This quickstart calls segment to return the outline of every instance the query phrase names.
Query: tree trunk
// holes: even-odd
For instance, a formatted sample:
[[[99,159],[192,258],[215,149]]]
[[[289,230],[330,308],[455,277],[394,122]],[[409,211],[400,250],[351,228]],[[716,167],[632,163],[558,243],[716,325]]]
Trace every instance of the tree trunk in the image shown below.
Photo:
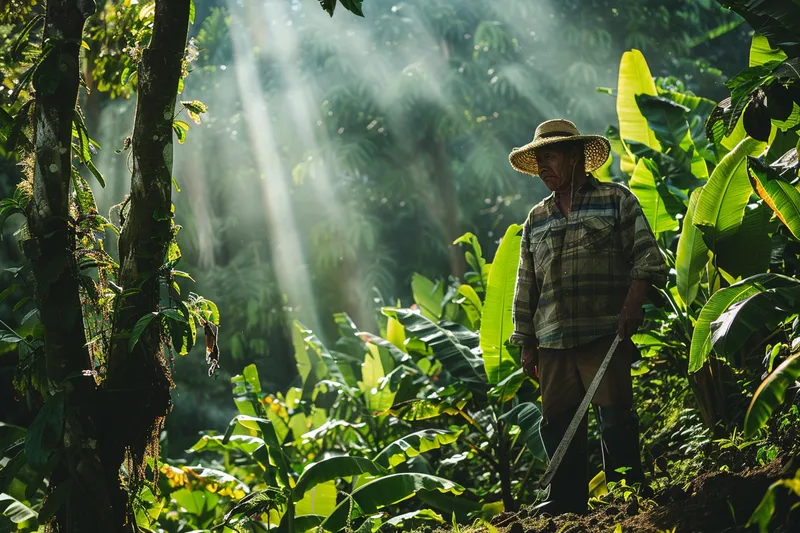
[[[152,40],[144,51],[138,71],[139,81],[132,145],[133,168],[129,205],[119,242],[120,273],[118,283],[125,290],[117,299],[114,318],[112,342],[105,385],[106,399],[104,405],[107,410],[101,437],[102,451],[107,483],[119,486],[118,466],[128,457],[131,478],[129,486],[135,487],[140,483],[147,453],[156,455],[159,433],[170,406],[170,390],[172,383],[163,356],[159,320],[153,320],[140,336],[133,350],[129,350],[129,339],[139,319],[160,309],[160,276],[168,246],[173,236],[171,191],[172,187],[173,140],[172,124],[179,81],[181,77],[189,20],[190,0],[156,0]],[[127,492],[120,487],[114,494],[115,519],[120,530],[130,530]]]
[[[63,435],[60,448],[43,469],[50,474],[50,492],[59,491],[67,497],[56,510],[55,517],[59,531],[102,531],[109,524],[108,501],[103,485],[100,462],[95,450],[96,427],[93,423],[96,403],[94,379],[81,373],[90,366],[84,330],[77,269],[74,253],[75,243],[74,222],[70,215],[70,183],[72,168],[72,127],[79,86],[79,53],[84,24],[97,7],[93,0],[49,0],[46,4],[44,34],[45,50],[42,61],[33,79],[35,91],[34,120],[34,176],[33,197],[28,207],[27,220],[30,238],[22,242],[25,254],[30,261],[35,282],[35,295],[45,333],[44,353],[51,397],[44,399],[57,405],[63,400]]]

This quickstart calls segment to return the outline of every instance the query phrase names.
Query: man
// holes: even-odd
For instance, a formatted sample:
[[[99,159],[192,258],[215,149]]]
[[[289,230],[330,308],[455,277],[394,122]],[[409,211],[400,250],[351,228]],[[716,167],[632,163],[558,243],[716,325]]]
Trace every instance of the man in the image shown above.
[[[598,181],[591,173],[607,161],[611,143],[600,135],[581,136],[573,123],[561,119],[544,122],[537,128],[532,142],[511,152],[508,160],[517,171],[539,176],[552,194],[532,208],[523,227],[513,313],[515,331],[510,341],[522,347],[522,365],[526,373],[539,380],[543,415],[540,434],[551,458],[617,333],[622,338],[593,400],[600,431],[606,481],[620,480],[624,475],[629,483],[645,481],[640,460],[638,419],[633,407],[630,365],[640,355],[630,338],[643,322],[643,301],[650,285],[663,286],[666,282],[666,265],[636,197],[623,185]],[[554,514],[586,511],[588,498],[587,461],[587,423],[585,417],[551,483],[550,502],[545,509]]]

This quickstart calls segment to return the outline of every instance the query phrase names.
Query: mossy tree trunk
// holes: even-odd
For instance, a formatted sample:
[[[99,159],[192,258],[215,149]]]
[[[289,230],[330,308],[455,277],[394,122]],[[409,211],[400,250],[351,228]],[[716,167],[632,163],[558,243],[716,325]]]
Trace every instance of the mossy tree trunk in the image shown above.
[[[105,390],[107,415],[104,421],[101,439],[107,483],[119,485],[118,467],[126,457],[130,459],[132,483],[135,487],[143,472],[146,455],[154,450],[164,418],[169,410],[171,381],[163,356],[159,320],[152,320],[131,351],[128,342],[136,324],[145,315],[159,311],[161,278],[164,273],[165,256],[173,236],[172,209],[173,119],[179,82],[182,76],[189,20],[190,0],[156,0],[152,39],[144,51],[138,70],[139,84],[132,142],[133,162],[129,203],[119,241],[119,284],[124,291],[117,298]],[[114,501],[115,511],[123,505],[122,500]],[[125,505],[127,511],[127,493],[119,491],[126,498]]]
[[[79,87],[79,55],[84,25],[96,8],[94,0],[49,0],[46,5],[42,60],[34,76],[34,172],[33,195],[26,214],[29,238],[23,241],[23,249],[31,264],[40,319],[45,331],[44,351],[50,396],[46,398],[48,419],[63,436],[57,450],[30,446],[27,461],[32,467],[45,473],[50,472],[50,497],[55,499],[55,519],[59,531],[109,531],[110,516],[100,460],[96,452],[96,391],[93,379],[82,372],[91,367],[85,337],[79,289],[79,276],[75,256],[75,223],[70,212],[70,184],[72,169],[72,128]]]

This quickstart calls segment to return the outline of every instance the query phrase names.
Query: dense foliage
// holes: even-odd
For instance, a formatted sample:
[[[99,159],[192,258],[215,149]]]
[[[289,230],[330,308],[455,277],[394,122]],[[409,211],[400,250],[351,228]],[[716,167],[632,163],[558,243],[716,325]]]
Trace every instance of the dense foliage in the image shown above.
[[[338,2],[186,3],[111,1],[85,16],[76,40],[63,39],[53,15],[88,3],[54,0],[2,6],[0,60],[6,89],[0,101],[1,221],[16,225],[4,248],[0,357],[14,361],[14,406],[0,413],[0,531],[85,530],[88,523],[108,525],[105,531],[389,531],[472,525],[494,531],[497,516],[534,516],[545,495],[534,490],[547,460],[539,435],[538,384],[521,372],[517,349],[508,343],[522,216],[545,189],[508,168],[508,148],[526,142],[535,123],[554,116],[576,117],[583,130],[605,130],[615,151],[597,178],[625,183],[637,195],[671,269],[667,288],[649,297],[644,328],[633,338],[645,357],[632,369],[649,481],[658,494],[667,494],[708,472],[742,470],[796,455],[800,423],[797,383],[800,372],[800,206],[798,149],[800,145],[800,9],[792,2],[729,2],[742,18],[711,2],[681,2],[669,9],[656,2],[564,2],[561,6],[506,0],[382,2]],[[733,526],[786,532],[797,523],[798,477],[790,469],[752,499],[749,510],[733,509]],[[652,512],[660,504],[638,486],[607,483],[600,472],[590,483],[594,510],[625,504],[629,514]],[[160,39],[172,39],[173,61],[152,62]],[[165,430],[161,406],[175,376],[177,391]],[[49,171],[63,181],[63,197],[45,194]],[[67,136],[66,149],[45,135],[51,129]],[[61,218],[41,216],[42,204],[64,213]],[[65,238],[62,248],[46,247],[55,234]],[[172,139],[179,142],[172,173]],[[198,440],[188,428],[206,427]]]

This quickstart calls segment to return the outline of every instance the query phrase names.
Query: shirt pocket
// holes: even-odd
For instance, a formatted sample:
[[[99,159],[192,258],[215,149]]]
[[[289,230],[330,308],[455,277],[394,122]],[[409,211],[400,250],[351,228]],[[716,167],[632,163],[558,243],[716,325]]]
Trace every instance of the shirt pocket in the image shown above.
[[[607,250],[612,243],[612,238],[616,220],[612,217],[593,216],[584,218],[580,222],[580,229],[579,246],[592,251],[598,251]]]
[[[542,230],[533,232],[531,235],[530,249],[533,259],[535,268],[540,271],[544,271],[552,261],[554,253],[553,244],[550,237],[551,227],[547,227]]]

